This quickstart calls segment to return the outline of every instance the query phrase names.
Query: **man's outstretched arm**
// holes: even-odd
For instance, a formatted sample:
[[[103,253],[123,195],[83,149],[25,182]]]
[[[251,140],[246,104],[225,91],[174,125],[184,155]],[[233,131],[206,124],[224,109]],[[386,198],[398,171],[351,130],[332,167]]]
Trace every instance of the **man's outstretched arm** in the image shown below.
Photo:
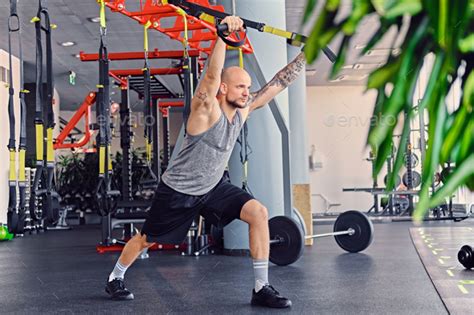
[[[225,61],[226,49],[226,44],[218,37],[208,61],[207,68],[203,78],[201,79],[193,97],[191,106],[195,108],[206,104],[210,105],[214,104],[215,98],[219,88],[221,79],[221,75]],[[241,19],[233,16],[230,16],[223,19],[221,23],[227,24],[230,33],[244,29],[243,28],[243,23]]]
[[[279,93],[292,83],[304,69],[306,63],[305,56],[302,51],[297,57],[286,66],[282,69],[264,86],[258,91],[251,94],[249,99],[250,111],[257,109],[265,105]]]

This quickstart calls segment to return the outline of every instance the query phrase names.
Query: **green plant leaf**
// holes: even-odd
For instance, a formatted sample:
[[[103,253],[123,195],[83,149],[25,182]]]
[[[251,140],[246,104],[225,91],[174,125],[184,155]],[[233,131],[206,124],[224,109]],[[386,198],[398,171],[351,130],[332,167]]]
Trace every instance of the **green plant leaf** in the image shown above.
[[[399,142],[396,156],[394,161],[393,166],[392,174],[389,176],[387,184],[387,190],[391,190],[395,188],[395,179],[397,174],[398,176],[399,171],[404,163],[409,134],[410,132],[410,119],[408,115],[405,115],[405,119],[403,128],[402,135]]]
[[[467,118],[467,110],[463,105],[458,111],[458,112],[455,116],[451,116],[453,120],[447,132],[442,145],[441,152],[441,157],[440,159],[441,163],[447,162],[450,159],[453,148],[458,141],[461,134],[464,130],[468,122],[466,118]]]
[[[389,133],[389,130],[394,128],[390,124],[399,113],[405,103],[405,93],[409,90],[408,88],[410,80],[409,79],[410,72],[416,67],[417,59],[413,54],[418,44],[420,44],[425,33],[428,23],[428,19],[424,18],[417,24],[415,20],[411,26],[408,33],[411,37],[408,43],[406,50],[401,53],[401,64],[395,81],[393,90],[388,100],[379,124],[373,129],[369,135],[369,143],[374,146],[378,146]]]
[[[309,18],[313,12],[314,9],[317,3],[317,0],[308,0],[304,11],[302,24],[306,24],[307,23]]]
[[[439,3],[438,28],[438,34],[437,32],[438,38],[438,43],[442,48],[446,48],[447,40],[448,18],[448,7],[449,1],[447,0],[439,0],[438,3]]]
[[[460,142],[460,147],[456,157],[456,164],[459,164],[463,162],[468,156],[473,154],[474,150],[473,151],[474,141],[474,116],[471,112],[471,114],[469,118],[469,122],[462,135]]]
[[[352,2],[353,6],[351,15],[349,17],[342,26],[342,32],[347,35],[353,35],[358,25],[364,16],[369,13],[370,8],[371,8],[369,0],[353,0]]]
[[[340,0],[327,0],[326,7],[328,11],[333,11],[337,10],[340,4]]]
[[[380,20],[381,25],[380,26],[371,38],[366,45],[361,51],[360,55],[364,55],[365,54],[370,50],[384,37],[388,30],[390,30],[394,25],[397,29],[400,29],[402,23],[402,19],[400,18],[388,20],[381,17]]]
[[[390,19],[400,16],[405,14],[414,15],[418,14],[422,9],[422,5],[421,0],[399,0],[387,10],[386,11],[384,15],[385,18]]]
[[[330,76],[333,79],[337,74],[339,72],[345,61],[349,43],[350,41],[351,36],[344,36],[344,37],[340,46],[335,63],[333,65],[332,70]]]
[[[329,12],[324,8],[323,8],[318,18],[314,23],[312,30],[309,36],[304,49],[305,55],[308,62],[310,64],[317,58],[320,51],[322,47],[319,46],[319,36],[326,30],[324,29],[326,22],[326,20],[331,19]]]
[[[320,47],[324,47],[328,45],[331,41],[337,34],[339,32],[339,28],[337,27],[331,27],[321,34],[318,40],[318,46]]]
[[[367,86],[368,90],[373,88],[376,89],[383,86],[389,82],[392,82],[394,77],[395,77],[399,70],[401,65],[401,59],[399,55],[393,62],[389,63],[378,69],[377,69],[370,74],[368,79]]]
[[[395,4],[396,4],[397,0],[371,0],[372,5],[375,9],[378,14],[383,17],[384,16],[385,16],[387,9],[391,7]]]
[[[474,34],[471,34],[466,37],[462,39],[460,39],[458,44],[459,50],[463,53],[465,53],[474,52]]]
[[[377,152],[376,157],[374,163],[374,171],[376,175],[380,172],[388,157],[391,153],[393,149],[393,142],[391,137],[388,137],[384,139],[380,145],[379,148],[376,152]]]
[[[443,65],[445,61],[445,53],[441,50],[436,56],[431,73],[429,77],[428,83],[426,88],[422,99],[419,105],[419,111],[421,112],[425,109],[428,104],[432,104],[434,100],[437,96],[436,83],[437,85],[438,80],[441,80],[441,70]]]

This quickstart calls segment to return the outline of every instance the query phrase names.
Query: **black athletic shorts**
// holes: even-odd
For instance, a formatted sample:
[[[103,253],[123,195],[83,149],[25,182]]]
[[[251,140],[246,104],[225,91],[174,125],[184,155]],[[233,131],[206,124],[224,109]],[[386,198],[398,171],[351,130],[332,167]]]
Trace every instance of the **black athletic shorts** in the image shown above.
[[[236,186],[231,184],[228,176],[226,172],[220,181],[211,191],[204,195],[198,196],[189,195],[178,192],[169,187],[161,181],[155,193],[155,197],[143,226],[141,233],[147,235],[147,242],[156,242],[164,244],[179,244],[183,242],[192,223],[199,213],[205,218],[207,224],[211,224],[224,227],[235,219],[240,219],[240,213],[243,205],[254,197],[244,190]]]

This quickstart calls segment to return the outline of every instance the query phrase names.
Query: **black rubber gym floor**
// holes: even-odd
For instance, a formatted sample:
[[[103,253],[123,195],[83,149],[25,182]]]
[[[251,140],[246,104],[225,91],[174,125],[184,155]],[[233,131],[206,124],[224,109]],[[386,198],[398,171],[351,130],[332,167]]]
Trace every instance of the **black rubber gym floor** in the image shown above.
[[[110,301],[104,290],[104,284],[117,258],[119,253],[96,254],[95,246],[100,237],[99,226],[77,227],[70,231],[52,231],[0,243],[0,309],[3,314],[60,313],[111,313],[162,314],[185,313],[191,314],[226,313],[246,314],[277,311],[253,307],[249,304],[253,282],[253,272],[250,258],[223,256],[184,257],[175,252],[150,252],[150,259],[137,261],[126,274],[126,285],[135,295],[135,301]],[[410,237],[411,223],[391,223],[387,224],[375,224],[374,242],[365,252],[357,254],[347,254],[340,249],[332,238],[317,239],[313,247],[307,247],[302,258],[292,265],[286,267],[270,266],[270,281],[280,292],[293,300],[293,308],[279,311],[303,314],[448,314],[445,307],[423,266]],[[472,222],[461,223],[447,222],[429,223],[425,227],[452,226],[472,226]],[[331,231],[331,225],[316,226],[317,233]],[[474,289],[469,291],[469,297],[474,299]]]
[[[410,231],[413,241],[425,267],[444,303],[451,314],[470,314],[474,313],[474,271],[467,270],[458,262],[457,253],[463,245],[468,245],[472,246],[474,243],[474,228],[466,226],[460,227],[450,226],[448,227],[427,227],[411,228]]]

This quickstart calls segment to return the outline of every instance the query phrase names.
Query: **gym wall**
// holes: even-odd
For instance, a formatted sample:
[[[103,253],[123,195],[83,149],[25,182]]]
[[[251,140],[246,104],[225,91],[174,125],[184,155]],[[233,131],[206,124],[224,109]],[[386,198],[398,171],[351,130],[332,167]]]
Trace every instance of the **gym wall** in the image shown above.
[[[7,224],[7,211],[9,194],[8,193],[9,152],[7,146],[9,138],[9,128],[8,101],[9,97],[7,84],[8,80],[7,72],[2,69],[4,73],[0,82],[0,136],[0,161],[3,161],[0,164],[0,223]],[[15,90],[15,95],[18,95],[20,81],[19,76],[19,59],[15,57],[12,57],[13,75],[13,86]],[[17,96],[14,101],[16,121],[16,144],[18,147],[19,135],[19,119],[20,115],[19,100]],[[9,69],[8,53],[4,50],[0,50],[0,67],[7,69]]]
[[[342,192],[343,187],[372,187],[371,172],[371,163],[365,160],[370,153],[365,144],[376,95],[373,91],[364,92],[365,88],[361,86],[312,86],[307,88],[307,118],[309,150],[311,154],[311,145],[315,145],[316,161],[322,163],[322,167],[310,172],[310,178],[312,198],[312,213],[321,213],[325,211],[325,205],[322,198],[314,195],[321,194],[332,203],[340,203],[340,206],[331,208],[328,212],[339,212],[352,209],[361,210],[367,210],[374,203],[371,195],[367,193]],[[379,181],[379,185],[383,182]]]

